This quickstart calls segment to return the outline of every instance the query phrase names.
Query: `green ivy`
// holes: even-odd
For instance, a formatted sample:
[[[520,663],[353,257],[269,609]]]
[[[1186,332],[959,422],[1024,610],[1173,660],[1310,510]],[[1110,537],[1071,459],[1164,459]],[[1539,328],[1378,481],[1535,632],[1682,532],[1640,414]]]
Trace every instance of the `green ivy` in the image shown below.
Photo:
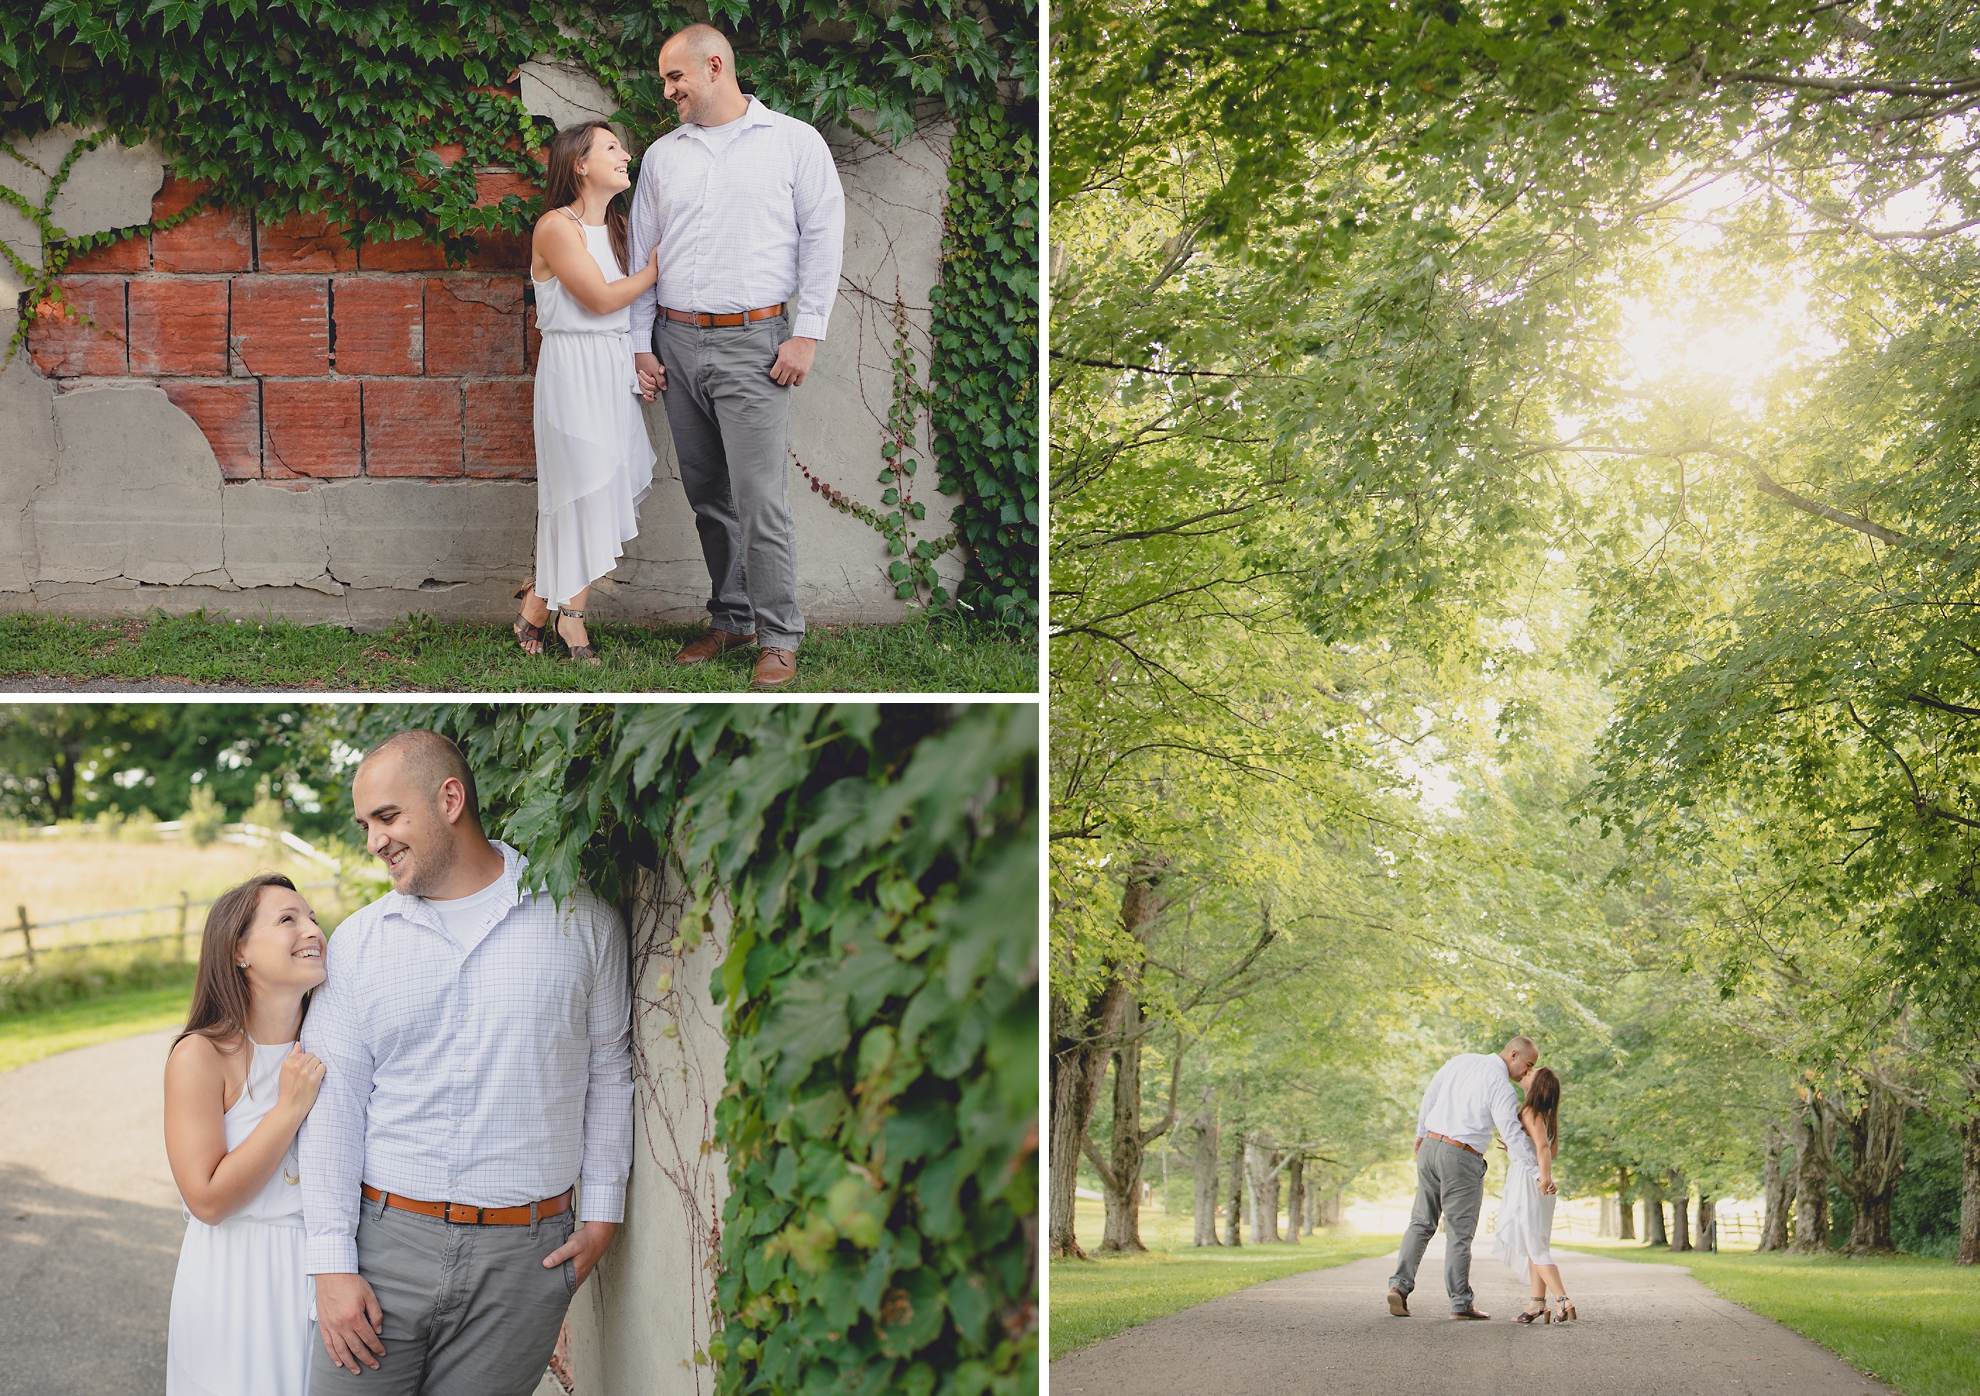
[[[680,936],[696,944],[718,897],[732,910],[729,947],[716,979],[730,1051],[714,1132],[728,1159],[731,1192],[723,1214],[713,1362],[722,1392],[1021,1393],[1039,1388],[1036,1318],[1037,982],[1037,709],[1031,705],[627,705],[465,706],[418,714],[460,740],[479,774],[489,825],[529,856],[532,875],[560,897],[582,880],[606,898],[624,898],[632,869],[672,860],[689,887]],[[403,706],[374,713],[377,730],[402,726],[411,715]]]
[[[954,518],[973,565],[965,599],[1022,624],[1038,620],[1038,430],[1039,218],[1037,152],[1030,130],[994,108],[964,116],[958,124],[951,159],[942,284],[934,291],[934,359],[930,374],[930,398],[941,493],[963,493]]]

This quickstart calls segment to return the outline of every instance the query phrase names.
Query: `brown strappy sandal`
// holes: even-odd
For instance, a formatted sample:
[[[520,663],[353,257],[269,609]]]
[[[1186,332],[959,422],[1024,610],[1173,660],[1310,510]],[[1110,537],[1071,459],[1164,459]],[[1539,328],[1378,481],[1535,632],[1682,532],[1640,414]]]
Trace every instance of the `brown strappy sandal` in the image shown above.
[[[1559,1314],[1557,1321],[1564,1324],[1570,1321],[1578,1320],[1578,1313],[1571,1299],[1563,1295],[1558,1298]]]
[[[1521,1312],[1513,1317],[1512,1321],[1519,1324],[1530,1325],[1536,1322],[1551,1323],[1551,1310],[1544,1297],[1541,1301],[1543,1307],[1537,1312],[1523,1307]],[[1527,1303],[1532,1303],[1530,1298]]]
[[[546,638],[545,626],[531,624],[519,613],[512,627],[519,646],[525,654],[542,654]],[[535,580],[532,575],[514,592],[514,598],[520,600],[531,592]],[[533,642],[538,648],[532,651],[527,647]]]
[[[561,635],[561,620],[565,618],[577,619],[582,622],[585,618],[584,611],[564,609],[558,612],[555,623],[558,640],[564,644],[570,659],[580,662],[596,665],[603,663],[594,645],[588,644],[573,646]]]

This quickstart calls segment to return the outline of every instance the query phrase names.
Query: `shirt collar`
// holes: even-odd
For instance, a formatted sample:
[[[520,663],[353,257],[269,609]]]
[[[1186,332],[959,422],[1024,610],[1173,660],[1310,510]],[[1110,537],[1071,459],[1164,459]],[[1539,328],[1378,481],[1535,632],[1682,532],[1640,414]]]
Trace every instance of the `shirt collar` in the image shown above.
[[[518,904],[520,875],[528,861],[515,848],[499,840],[490,840],[491,845],[504,856],[504,868],[496,884],[503,890],[492,902],[488,923],[479,929],[482,937]],[[411,923],[444,935],[445,929],[439,914],[427,899],[392,890],[382,899],[385,916],[397,916]]]
[[[775,123],[770,110],[753,95],[748,95],[746,111],[740,119],[742,131],[757,126],[769,126]],[[705,128],[695,123],[683,123],[674,131],[674,137],[678,140],[696,139],[705,141]]]

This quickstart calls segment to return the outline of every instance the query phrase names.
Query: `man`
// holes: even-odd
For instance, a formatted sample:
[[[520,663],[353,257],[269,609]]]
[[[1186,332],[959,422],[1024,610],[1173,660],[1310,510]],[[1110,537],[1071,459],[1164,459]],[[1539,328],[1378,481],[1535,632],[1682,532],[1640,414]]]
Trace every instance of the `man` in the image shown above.
[[[300,1148],[306,1244],[323,1347],[311,1370],[312,1390],[398,1396],[528,1396],[542,1380],[570,1299],[608,1248],[622,1218],[631,1153],[630,1002],[625,936],[614,912],[583,890],[563,906],[520,890],[521,856],[482,833],[474,776],[452,742],[427,730],[391,736],[363,759],[352,786],[356,818],[396,889],[348,919],[328,943],[325,985],[315,993],[302,1040],[328,1068],[320,1095],[302,1130]]]
[[[1482,1204],[1486,1157],[1495,1125],[1509,1153],[1539,1174],[1537,1155],[1519,1119],[1519,1103],[1511,1083],[1527,1079],[1537,1064],[1537,1048],[1522,1035],[1509,1041],[1498,1055],[1462,1054],[1450,1060],[1435,1075],[1421,1103],[1416,1136],[1418,1191],[1387,1297],[1392,1315],[1410,1317],[1406,1301],[1414,1288],[1417,1268],[1442,1215],[1446,1233],[1445,1283],[1455,1320],[1485,1320],[1491,1316],[1475,1307],[1470,1280],[1471,1248]]]
[[[815,129],[740,93],[730,42],[711,26],[697,23],[675,34],[660,51],[659,72],[683,123],[645,152],[630,217],[632,265],[643,265],[656,241],[660,249],[657,284],[631,306],[631,331],[642,392],[663,391],[683,487],[693,511],[711,581],[710,631],[675,655],[681,665],[700,663],[755,640],[761,645],[751,687],[780,689],[794,678],[804,622],[797,603],[795,523],[787,491],[790,390],[804,382],[827,329],[840,278],[845,217],[843,192],[829,148]]]

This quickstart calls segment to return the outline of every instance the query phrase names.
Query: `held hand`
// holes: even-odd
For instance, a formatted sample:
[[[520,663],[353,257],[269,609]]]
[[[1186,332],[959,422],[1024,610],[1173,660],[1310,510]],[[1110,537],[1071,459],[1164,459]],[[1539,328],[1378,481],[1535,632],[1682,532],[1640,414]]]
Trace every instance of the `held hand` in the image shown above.
[[[635,364],[643,399],[650,402],[655,392],[666,391],[665,368],[658,356],[651,353],[635,353]]]
[[[780,347],[775,361],[770,370],[772,380],[782,386],[800,386],[812,368],[817,340],[799,337],[785,341]]]
[[[321,1338],[335,1365],[361,1375],[360,1362],[376,1371],[386,1350],[382,1342],[382,1310],[370,1285],[360,1275],[347,1273],[325,1273],[316,1275],[316,1302]]]
[[[299,1041],[282,1063],[278,1091],[278,1106],[294,1112],[299,1119],[307,1114],[315,1102],[325,1075],[325,1065],[317,1058],[302,1050]]]
[[[543,1260],[544,1268],[556,1268],[568,1260],[575,1260],[577,1283],[580,1287],[591,1274],[616,1235],[619,1224],[596,1221],[581,1223],[565,1244]]]

